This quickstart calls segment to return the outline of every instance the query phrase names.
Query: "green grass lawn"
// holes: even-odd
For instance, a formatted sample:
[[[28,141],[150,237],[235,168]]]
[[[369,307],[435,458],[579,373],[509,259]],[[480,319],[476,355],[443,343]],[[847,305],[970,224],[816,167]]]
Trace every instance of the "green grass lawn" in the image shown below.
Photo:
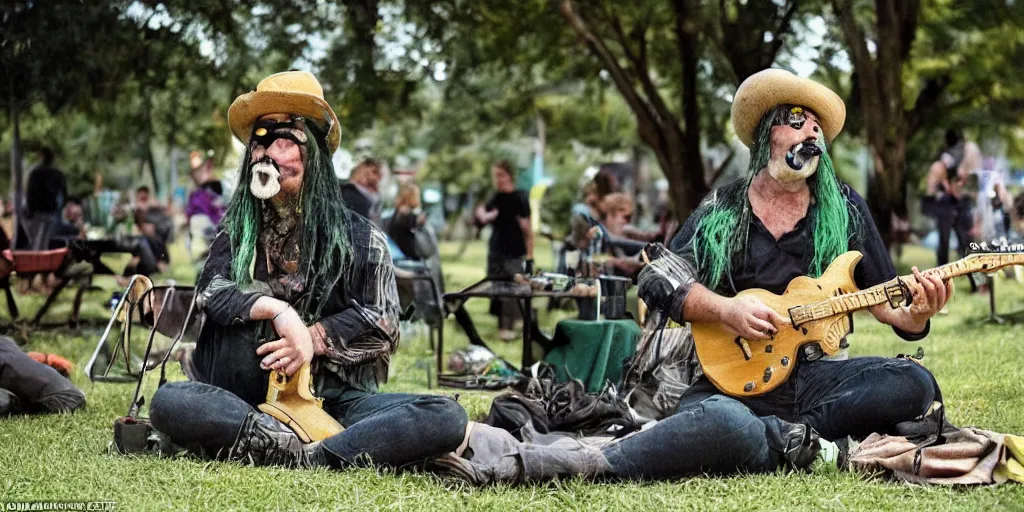
[[[106,454],[113,420],[125,413],[133,388],[127,384],[90,383],[81,372],[107,318],[103,304],[115,286],[108,277],[96,280],[109,291],[88,295],[84,315],[98,325],[75,332],[56,330],[29,333],[25,349],[62,353],[79,365],[72,380],[88,394],[88,408],[71,415],[0,419],[0,502],[22,500],[115,500],[119,510],[152,509],[195,510],[228,509],[564,510],[699,510],[722,509],[759,510],[789,509],[1024,510],[1024,485],[1007,484],[996,488],[951,489],[862,480],[851,474],[820,467],[812,474],[776,474],[722,478],[701,477],[663,483],[592,483],[576,480],[539,485],[474,489],[422,475],[362,469],[343,472],[258,468],[188,459],[130,458]],[[966,283],[960,281],[948,315],[935,318],[930,337],[919,343],[906,344],[867,315],[858,315],[851,339],[854,355],[896,355],[925,347],[926,363],[942,385],[949,418],[955,423],[1014,433],[1024,433],[1024,338],[1021,326],[981,323],[987,312],[987,297],[968,295]],[[492,393],[428,389],[427,378],[434,356],[423,337],[406,336],[395,358],[385,390],[456,394],[472,418],[481,419],[487,412]],[[470,284],[484,275],[485,243],[473,243],[460,261],[455,261],[456,243],[442,246],[448,290]],[[487,302],[478,300],[467,303],[480,331],[496,351],[514,363],[519,361],[520,344],[493,341],[496,324],[486,313]],[[1024,310],[1024,286],[1002,279],[997,287],[1000,312]],[[931,267],[935,257],[923,249],[909,248],[903,261]],[[448,324],[447,352],[466,343],[453,323]],[[23,316],[31,316],[41,303],[41,297],[19,297]],[[171,273],[180,282],[191,282],[193,270],[179,263]],[[550,268],[551,253],[547,246],[539,243],[537,261],[542,268]],[[541,316],[542,326],[550,330],[561,313]],[[53,320],[67,314],[68,305],[53,309]],[[175,248],[175,261],[185,261],[181,248]]]

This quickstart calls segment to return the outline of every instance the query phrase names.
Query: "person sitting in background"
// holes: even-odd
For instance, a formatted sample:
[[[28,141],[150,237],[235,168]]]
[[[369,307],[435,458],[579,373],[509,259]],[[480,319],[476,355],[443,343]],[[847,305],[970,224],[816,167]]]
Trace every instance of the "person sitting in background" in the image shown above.
[[[413,260],[422,260],[425,255],[420,255],[416,245],[415,230],[424,225],[426,218],[421,212],[420,189],[416,184],[407,184],[401,188],[396,199],[395,212],[387,227],[387,233],[406,257]]]
[[[598,172],[591,181],[584,186],[582,202],[576,204],[571,208],[570,235],[567,241],[570,245],[582,251],[586,251],[591,241],[590,230],[599,224],[602,217],[601,204],[604,197],[618,191],[618,182],[614,175],[606,172]]]
[[[368,219],[376,225],[380,226],[380,216],[381,204],[379,187],[382,176],[382,168],[380,162],[372,158],[365,158],[353,169],[348,181],[341,186],[343,200],[348,208]]]
[[[201,153],[193,151],[190,156],[191,177],[196,187],[190,194],[185,210],[190,237],[190,250],[193,260],[197,261],[204,260],[209,251],[209,247],[216,233],[216,228],[223,216],[226,209],[223,197],[223,184],[213,176],[213,162],[211,158],[204,158]]]
[[[124,207],[119,207],[114,217],[131,215],[142,236],[138,238],[132,250],[132,256],[125,268],[122,276],[114,276],[120,286],[126,286],[131,276],[135,274],[149,276],[155,273],[167,271],[169,263],[169,255],[167,246],[173,227],[172,222],[164,207],[152,201],[149,188],[145,186],[136,188],[135,204],[130,213],[125,211]]]
[[[62,217],[55,228],[52,239],[60,239],[66,242],[73,239],[82,239],[86,238],[86,226],[84,210],[83,206],[80,200],[76,198],[70,198],[64,206]]]
[[[426,219],[425,215],[421,213],[420,188],[415,184],[410,183],[401,188],[396,198],[395,211],[391,219],[387,222],[386,233],[406,258],[413,261],[423,261],[430,257],[430,254],[421,254],[417,241],[416,231],[424,226]],[[397,285],[399,300],[403,310],[414,300],[416,284],[407,279],[397,279]]]
[[[602,202],[602,209],[601,226],[592,228],[593,231],[603,228],[609,240],[628,238],[624,235],[633,216],[633,199],[628,195],[620,192],[607,195]],[[638,242],[633,244],[613,243],[605,244],[604,252],[611,256],[606,265],[610,267],[609,273],[632,278],[643,266],[637,256],[645,244]]]

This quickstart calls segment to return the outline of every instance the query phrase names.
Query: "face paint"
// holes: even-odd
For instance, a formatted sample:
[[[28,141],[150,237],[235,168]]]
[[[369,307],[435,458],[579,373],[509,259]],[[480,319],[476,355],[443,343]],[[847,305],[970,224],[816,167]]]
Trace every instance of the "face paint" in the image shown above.
[[[816,172],[824,144],[822,131],[816,118],[809,117],[807,111],[800,107],[795,106],[787,109],[780,109],[771,129],[771,154],[767,168],[772,177],[781,183],[791,183],[805,180]],[[808,120],[812,128],[808,129]]]
[[[300,189],[304,172],[303,165],[307,141],[304,120],[299,117],[287,117],[267,116],[255,123],[250,140],[250,167],[252,175],[249,186],[252,194],[262,200],[273,198],[284,190],[289,193],[295,193]],[[272,147],[276,158],[285,160],[277,161],[269,153]]]

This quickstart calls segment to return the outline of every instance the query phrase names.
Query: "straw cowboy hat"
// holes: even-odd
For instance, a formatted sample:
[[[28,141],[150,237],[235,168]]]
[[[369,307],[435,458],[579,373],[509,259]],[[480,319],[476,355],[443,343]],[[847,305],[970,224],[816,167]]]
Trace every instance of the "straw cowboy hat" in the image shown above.
[[[327,136],[327,144],[331,154],[338,148],[340,141],[340,128],[338,118],[324,98],[322,86],[312,74],[304,71],[289,71],[274,74],[262,80],[257,86],[255,91],[244,94],[235,99],[228,111],[228,122],[233,135],[244,143],[248,141],[255,121],[264,115],[278,113],[298,115],[324,125],[329,119],[330,127]]]
[[[742,143],[748,147],[752,145],[755,130],[762,117],[771,109],[779,105],[789,104],[810,109],[817,115],[827,140],[829,144],[841,131],[845,122],[846,110],[844,102],[836,93],[823,85],[809,79],[799,77],[788,71],[781,69],[765,69],[748,77],[737,89],[731,109],[733,128]]]

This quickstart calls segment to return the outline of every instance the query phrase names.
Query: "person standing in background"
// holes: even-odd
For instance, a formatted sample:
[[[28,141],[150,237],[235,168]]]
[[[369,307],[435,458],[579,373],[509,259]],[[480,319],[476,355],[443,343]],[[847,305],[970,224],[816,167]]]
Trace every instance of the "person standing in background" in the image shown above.
[[[348,208],[368,219],[375,225],[380,226],[381,203],[379,187],[382,176],[382,167],[380,162],[372,158],[365,158],[354,168],[348,181],[341,186],[343,200]]]
[[[27,238],[27,247],[32,250],[49,250],[49,240],[61,214],[67,195],[65,175],[58,169],[53,167],[54,153],[50,148],[44,147],[39,152],[40,162],[30,173],[27,180],[24,214],[22,220]]]
[[[507,161],[500,161],[492,165],[491,170],[495,193],[487,203],[478,207],[475,213],[476,220],[482,225],[492,224],[492,232],[489,240],[487,273],[489,278],[510,279],[518,272],[532,273],[534,238],[530,222],[531,210],[526,192],[516,190],[513,166]],[[515,299],[494,299],[491,303],[490,312],[499,318],[499,338],[509,342],[517,336],[513,331],[514,323],[522,316]]]
[[[969,199],[965,195],[964,187],[968,174],[961,164],[964,160],[965,141],[958,131],[950,129],[946,131],[943,150],[930,167],[926,179],[926,194],[922,201],[922,211],[935,219],[938,233],[937,258],[937,265],[941,266],[949,262],[950,236],[953,232],[957,235],[958,251],[962,257],[966,256],[967,248],[970,238],[968,232],[974,223]],[[969,278],[971,291],[976,292],[978,288],[973,278]]]

